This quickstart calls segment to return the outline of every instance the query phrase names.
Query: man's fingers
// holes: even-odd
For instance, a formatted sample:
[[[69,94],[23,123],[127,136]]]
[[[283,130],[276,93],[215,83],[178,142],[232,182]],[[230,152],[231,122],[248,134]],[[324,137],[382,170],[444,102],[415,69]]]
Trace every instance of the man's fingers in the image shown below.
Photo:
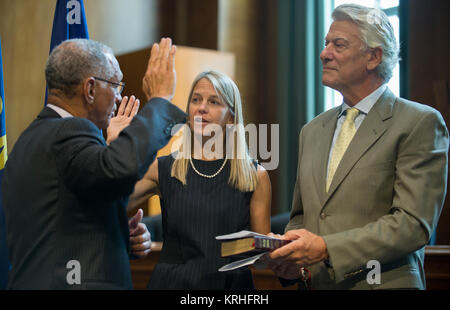
[[[275,250],[269,253],[269,258],[276,261],[289,260],[290,255],[294,253],[295,249],[294,248],[293,242],[290,243]]]
[[[168,43],[168,39],[166,38],[162,38],[159,45],[159,48],[155,63],[155,69],[158,69],[165,68],[164,63],[165,65],[164,59],[165,61],[165,56],[164,56],[166,52],[165,51],[167,48]]]
[[[140,244],[146,242],[151,241],[151,235],[148,231],[147,233],[134,236],[131,236],[130,239],[130,243],[131,245]]]
[[[123,97],[117,113],[117,116],[133,117],[137,114],[139,108],[140,102],[133,94],[129,99],[129,101],[127,96]]]
[[[132,251],[142,251],[150,248],[151,246],[151,240],[148,240],[143,242],[130,244]]]
[[[280,239],[284,239],[284,236],[279,234],[275,234],[271,232],[267,234],[267,236]]]
[[[295,240],[303,236],[304,236],[307,231],[303,229],[298,229],[300,230],[293,230],[289,231],[284,234],[285,239],[294,240]]]
[[[170,38],[166,38],[166,41],[163,49],[162,50],[162,64],[166,70],[169,68],[169,56],[172,49],[172,41]]]
[[[143,210],[141,209],[139,209],[135,215],[129,220],[129,229],[131,230],[135,230],[138,226],[138,224],[142,221],[143,215]]]
[[[155,43],[152,47],[150,57],[150,59],[148,63],[147,72],[152,69],[159,69],[161,65],[166,64],[168,69],[172,68],[173,70],[174,64],[174,57],[176,50],[175,46],[172,46],[172,42],[171,38],[162,38],[159,44]]]
[[[122,99],[122,100],[117,113],[117,116],[123,115],[125,110],[125,109],[128,99],[127,95],[126,97],[125,95]]]
[[[126,106],[124,114],[124,116],[129,117],[131,114],[131,112],[134,106],[136,99],[134,95],[132,95],[129,100],[127,105]]]
[[[159,44],[156,44],[152,47],[151,58],[148,65],[147,70],[143,79],[143,90],[148,100],[152,97],[161,97],[170,100],[173,98],[175,88],[176,74],[174,64],[174,58],[176,49],[172,45],[172,40],[169,38],[162,38]]]
[[[145,228],[146,232],[144,233],[134,237],[130,237],[130,241],[131,251],[133,255],[141,257],[146,256],[150,251],[152,242],[150,233]]]
[[[132,254],[138,256],[147,255],[151,250],[151,241],[147,241],[147,242],[136,244],[131,245],[131,250]]]
[[[134,117],[137,113],[139,109],[140,104],[140,100],[138,99],[137,99],[134,104],[133,107],[132,111],[131,112],[131,116]]]
[[[137,237],[142,235],[146,233],[149,233],[147,228],[145,224],[143,223],[139,223],[136,228],[132,229],[130,229],[130,237]]]
[[[144,251],[132,251],[132,254],[137,257],[142,258],[146,257],[151,251],[151,249],[148,249]]]
[[[150,58],[148,63],[147,72],[149,72],[151,68],[155,67],[157,59],[158,59],[159,49],[159,44],[155,43],[156,44],[153,44],[151,51]]]
[[[174,44],[171,48],[170,52],[168,58],[169,56],[168,63],[168,69],[169,71],[173,71],[175,67],[175,61],[176,47]]]
[[[161,39],[160,48],[160,56],[164,58],[167,58],[169,53],[169,51],[171,47],[171,39],[169,38],[163,38]]]

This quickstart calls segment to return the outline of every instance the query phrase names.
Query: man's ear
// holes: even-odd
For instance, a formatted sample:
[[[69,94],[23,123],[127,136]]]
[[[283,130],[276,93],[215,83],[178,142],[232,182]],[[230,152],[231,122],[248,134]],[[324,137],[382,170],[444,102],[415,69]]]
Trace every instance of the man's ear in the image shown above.
[[[83,85],[83,94],[85,99],[88,104],[92,104],[94,103],[95,93],[95,79],[91,77],[86,79],[85,78]]]
[[[375,47],[377,48],[371,49],[368,53],[368,59],[367,68],[370,72],[371,71],[375,70],[378,65],[382,62],[383,52],[381,48],[379,47]]]

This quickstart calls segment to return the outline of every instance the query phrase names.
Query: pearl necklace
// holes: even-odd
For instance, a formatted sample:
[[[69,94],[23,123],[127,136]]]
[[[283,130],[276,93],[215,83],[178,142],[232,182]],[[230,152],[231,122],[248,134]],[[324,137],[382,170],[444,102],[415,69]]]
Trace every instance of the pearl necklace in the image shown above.
[[[200,176],[207,178],[213,178],[217,176],[223,169],[224,168],[227,161],[227,159],[226,157],[222,165],[217,172],[212,175],[207,175],[200,172],[196,169],[192,160],[192,158],[190,158],[190,163],[194,171]]]

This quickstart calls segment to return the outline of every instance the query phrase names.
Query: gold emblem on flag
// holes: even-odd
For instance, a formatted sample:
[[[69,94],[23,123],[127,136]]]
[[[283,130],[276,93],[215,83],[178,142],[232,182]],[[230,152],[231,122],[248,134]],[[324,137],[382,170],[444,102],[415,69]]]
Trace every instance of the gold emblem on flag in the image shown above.
[[[6,163],[7,157],[7,151],[6,142],[7,142],[6,138],[6,134],[0,137],[0,169],[1,171],[4,167]],[[1,97],[0,98],[0,115],[2,114],[3,110],[3,101]]]
[[[6,139],[6,135],[0,137],[0,151],[1,149],[0,156],[0,169],[1,171],[4,167],[6,163],[7,157]]]

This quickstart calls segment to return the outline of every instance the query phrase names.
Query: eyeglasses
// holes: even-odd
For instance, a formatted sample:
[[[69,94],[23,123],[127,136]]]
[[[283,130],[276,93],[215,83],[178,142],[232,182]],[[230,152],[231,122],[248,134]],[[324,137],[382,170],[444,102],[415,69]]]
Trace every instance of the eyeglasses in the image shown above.
[[[116,86],[114,88],[118,94],[121,94],[125,86],[125,84],[124,82],[120,82],[118,83],[114,82],[104,79],[97,77],[93,77],[94,79],[109,83]]]

